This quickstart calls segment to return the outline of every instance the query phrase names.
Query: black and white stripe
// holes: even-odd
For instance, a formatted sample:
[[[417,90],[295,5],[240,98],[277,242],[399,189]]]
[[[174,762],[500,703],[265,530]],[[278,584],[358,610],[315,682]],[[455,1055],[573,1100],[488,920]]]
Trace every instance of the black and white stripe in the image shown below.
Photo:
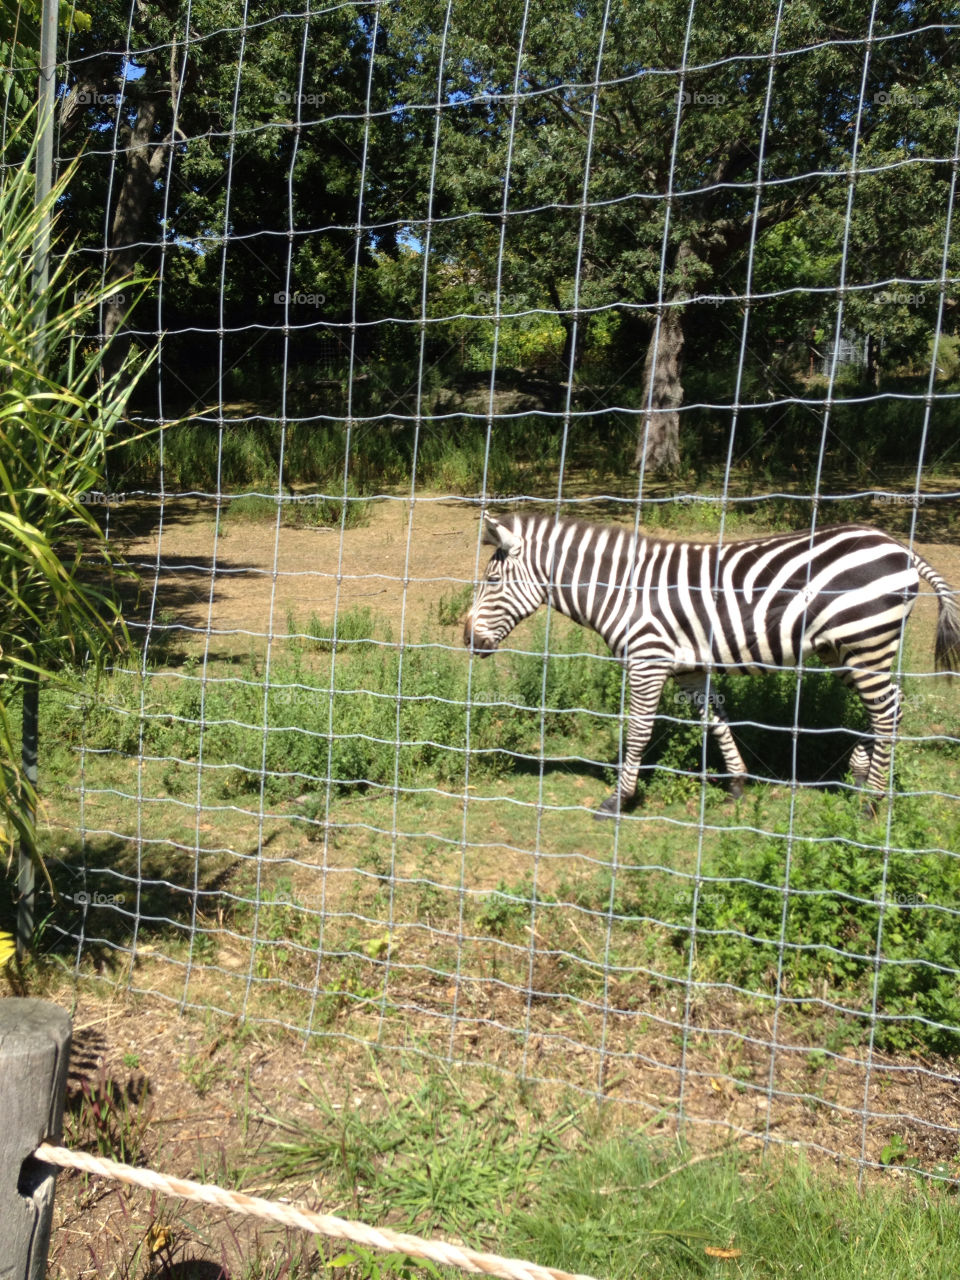
[[[665,680],[672,675],[694,699],[721,749],[734,794],[740,795],[746,770],[725,718],[707,694],[707,674],[718,669],[744,671],[793,667],[814,653],[863,698],[872,728],[868,739],[854,748],[851,765],[856,783],[878,792],[886,786],[891,740],[901,720],[900,696],[890,673],[922,577],[940,599],[935,661],[939,670],[960,669],[960,611],[949,587],[927,562],[884,532],[860,525],[825,526],[814,531],[717,544],[637,538],[624,527],[594,525],[547,516],[516,515],[502,521],[486,517],[483,541],[496,547],[465,623],[464,643],[480,656],[491,653],[520,621],[545,603],[598,632],[626,667],[630,691],[630,714],[618,790],[601,805],[600,814],[614,814],[632,798]]]

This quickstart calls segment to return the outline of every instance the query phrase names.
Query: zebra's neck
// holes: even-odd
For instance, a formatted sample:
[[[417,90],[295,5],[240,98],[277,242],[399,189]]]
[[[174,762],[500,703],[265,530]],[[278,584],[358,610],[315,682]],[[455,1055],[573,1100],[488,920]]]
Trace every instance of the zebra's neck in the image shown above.
[[[647,551],[647,539],[637,540],[628,528],[616,526],[603,526],[545,517],[532,519],[526,531],[538,575],[544,586],[547,600],[556,609],[574,620],[595,630],[610,644],[609,623],[622,613],[626,594],[635,590]]]

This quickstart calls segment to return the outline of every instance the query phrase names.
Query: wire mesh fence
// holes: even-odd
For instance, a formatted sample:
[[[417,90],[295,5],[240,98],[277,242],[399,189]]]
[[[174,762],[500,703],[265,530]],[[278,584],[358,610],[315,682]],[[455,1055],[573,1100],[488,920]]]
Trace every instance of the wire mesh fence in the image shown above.
[[[112,543],[134,572],[121,585],[134,651],[82,699],[48,695],[47,781],[55,779],[53,877],[67,900],[48,926],[79,972],[181,1005],[567,1085],[662,1117],[797,1143],[870,1165],[906,1157],[942,1177],[957,1147],[955,1055],[960,1039],[956,694],[932,676],[934,603],[927,592],[906,629],[895,672],[904,708],[886,797],[867,815],[847,761],[866,724],[860,700],[814,661],[753,676],[717,670],[710,693],[729,721],[750,773],[743,798],[728,798],[695,698],[679,686],[660,703],[637,806],[608,825],[593,820],[625,751],[625,671],[596,637],[549,610],[523,624],[488,663],[463,649],[462,621],[486,561],[478,517],[486,509],[580,516],[701,544],[854,520],[887,529],[959,585],[955,198],[960,122],[953,31],[939,9],[776,6],[734,17],[723,4],[660,8],[353,4],[289,10],[231,2],[117,9],[63,30],[57,155],[78,161],[64,218],[93,277],[114,288],[89,339],[160,350],[137,395],[139,434],[115,450],[99,506]]]

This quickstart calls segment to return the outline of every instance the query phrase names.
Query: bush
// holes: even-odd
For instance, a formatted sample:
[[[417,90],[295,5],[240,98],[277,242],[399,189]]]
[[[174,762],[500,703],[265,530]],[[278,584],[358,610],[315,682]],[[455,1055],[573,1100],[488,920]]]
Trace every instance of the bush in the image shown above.
[[[727,834],[720,841],[719,855],[707,873],[713,878],[698,910],[696,943],[699,974],[765,992],[775,991],[782,926],[784,951],[780,994],[788,998],[822,996],[870,1011],[876,962],[881,894],[885,903],[877,984],[878,1004],[886,1018],[877,1027],[877,1044],[892,1051],[920,1043],[945,1054],[960,1050],[960,1035],[948,1027],[960,1027],[960,991],[957,984],[957,958],[960,953],[960,914],[941,903],[957,902],[960,889],[960,859],[952,855],[894,850],[887,859],[884,888],[884,855],[876,849],[858,847],[853,838],[861,834],[851,805],[824,805],[824,833],[818,838],[794,843],[784,914],[786,843],[784,837],[746,841]],[[910,827],[912,801],[900,799]],[[906,829],[893,834],[893,844],[905,844]],[[948,1025],[930,1026],[924,1020]]]

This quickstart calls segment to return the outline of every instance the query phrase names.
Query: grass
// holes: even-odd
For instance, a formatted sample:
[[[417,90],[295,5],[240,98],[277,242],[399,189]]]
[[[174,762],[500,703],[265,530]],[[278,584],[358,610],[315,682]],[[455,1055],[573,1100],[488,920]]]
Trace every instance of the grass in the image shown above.
[[[764,1159],[733,1151],[700,1162],[684,1150],[669,1154],[641,1137],[627,1134],[603,1141],[597,1149],[550,1171],[533,1206],[511,1220],[509,1247],[564,1269],[620,1280],[638,1275],[683,1278],[724,1274],[748,1277],[939,1277],[948,1275],[960,1234],[954,1199],[942,1190],[925,1187],[870,1186],[862,1195],[848,1178],[815,1173],[803,1158],[790,1154]]]
[[[83,744],[88,839],[105,843],[75,887],[92,893],[98,933],[126,947],[132,910],[187,970],[186,983],[243,991],[244,1012],[292,1017],[315,982],[322,939],[322,982],[309,1018],[316,1030],[375,1019],[391,1008],[400,1034],[405,987],[442,972],[494,976],[519,992],[533,980],[560,1010],[606,999],[609,966],[647,983],[730,984],[748,1005],[778,996],[802,1039],[804,1018],[827,1002],[851,1043],[866,1035],[876,985],[880,1011],[874,1043],[890,1051],[954,1053],[960,1044],[954,957],[960,952],[960,862],[959,756],[937,733],[949,694],[925,681],[908,684],[905,732],[927,739],[899,744],[893,814],[864,817],[844,763],[863,716],[857,700],[828,673],[811,672],[803,682],[797,739],[792,733],[796,677],[720,677],[717,687],[755,780],[736,805],[704,769],[703,729],[681,696],[667,695],[648,757],[641,805],[620,826],[596,824],[591,812],[612,784],[620,736],[621,671],[581,629],[553,627],[548,661],[542,619],[528,628],[522,649],[473,666],[437,638],[401,648],[370,609],[353,609],[335,622],[288,620],[291,640],[275,645],[269,694],[255,653],[242,662],[115,672],[86,707],[53,697],[45,704],[44,740],[60,744],[50,772],[66,776]],[[206,844],[195,931],[190,847]],[[116,787],[117,770],[142,751],[138,788]],[[144,832],[152,842],[136,856],[106,832]],[[76,926],[76,903],[53,907],[51,921],[68,935]],[[664,1011],[670,997],[647,991],[623,1005]],[[223,971],[239,937],[257,939],[248,959]],[[790,787],[795,755],[803,790]],[[315,865],[321,858],[328,871],[318,887]],[[539,941],[531,975],[530,935]],[[74,874],[68,850],[62,884]]]
[[[247,1151],[225,1151],[216,1180],[273,1197],[317,1197],[341,1216],[420,1235],[441,1235],[480,1249],[610,1280],[646,1275],[685,1280],[692,1276],[809,1277],[862,1276],[875,1280],[949,1276],[960,1242],[955,1192],[960,1156],[941,1171],[941,1184],[914,1175],[899,1138],[890,1140],[891,1173],[858,1186],[845,1171],[814,1170],[804,1156],[785,1148],[766,1153],[734,1142],[710,1150],[655,1138],[659,1117],[627,1125],[615,1108],[510,1082],[490,1073],[465,1075],[438,1065],[427,1074],[408,1062],[381,1064],[371,1056],[345,1081],[306,1066],[284,1113],[245,1093],[241,1109]],[[152,1280],[189,1273],[171,1268],[215,1257],[235,1280],[280,1276],[309,1280],[336,1270],[352,1280],[377,1280],[384,1274],[439,1276],[437,1268],[409,1257],[293,1234],[281,1254],[266,1238],[213,1237],[154,1201],[147,1231],[127,1248],[132,1264],[152,1253]]]
[[[369,502],[357,496],[355,486],[349,485],[344,493],[342,485],[338,493],[318,493],[286,494],[280,499],[262,494],[246,494],[232,498],[224,506],[224,528],[228,534],[233,525],[245,522],[276,522],[279,508],[280,522],[283,526],[299,528],[351,528],[362,526],[369,519]]]

